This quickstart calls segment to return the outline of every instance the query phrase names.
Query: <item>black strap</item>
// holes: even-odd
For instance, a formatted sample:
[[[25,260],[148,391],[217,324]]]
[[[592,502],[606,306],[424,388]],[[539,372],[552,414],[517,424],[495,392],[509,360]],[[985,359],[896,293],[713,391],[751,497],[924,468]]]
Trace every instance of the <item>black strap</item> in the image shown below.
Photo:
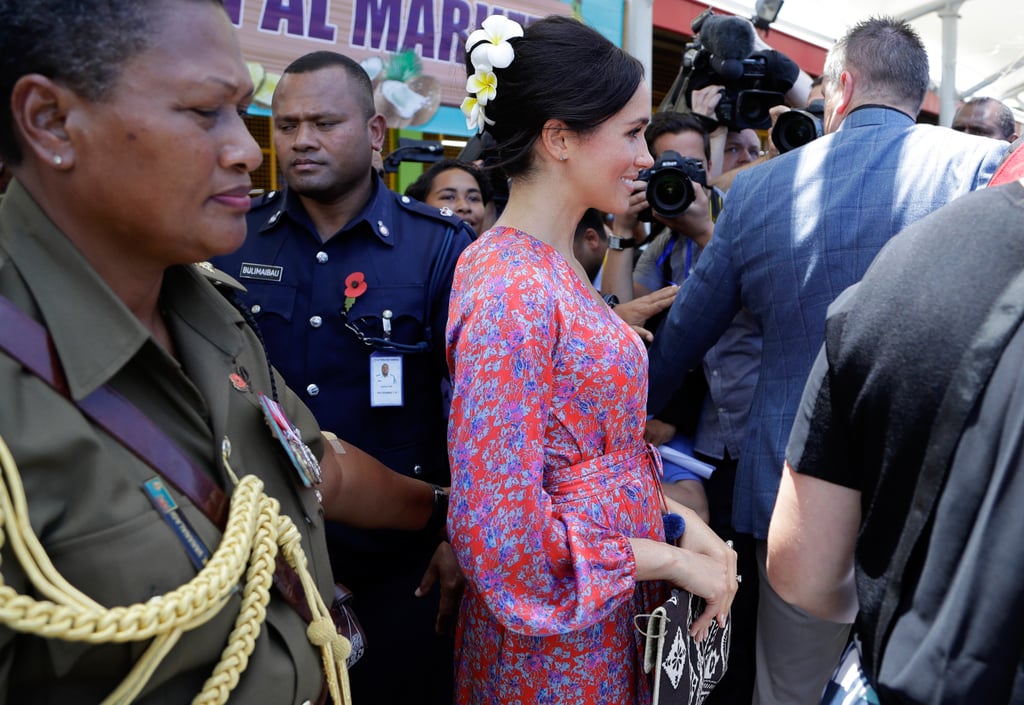
[[[899,606],[907,564],[934,512],[965,425],[985,388],[1008,342],[1024,318],[1024,272],[1021,272],[1004,290],[993,306],[952,376],[934,421],[907,519],[887,571],[890,577],[880,608],[875,631],[870,666],[877,673],[880,667],[884,646]]]
[[[4,297],[0,295],[0,349],[79,407],[83,414],[148,465],[196,506],[222,531],[226,526],[229,498],[205,471],[197,467],[171,439],[133,404],[108,385],[102,386],[80,401],[76,401],[71,397],[63,370],[49,334],[41,324],[28,316]],[[275,583],[282,595],[307,623],[311,618],[299,577],[291,566],[278,554]]]

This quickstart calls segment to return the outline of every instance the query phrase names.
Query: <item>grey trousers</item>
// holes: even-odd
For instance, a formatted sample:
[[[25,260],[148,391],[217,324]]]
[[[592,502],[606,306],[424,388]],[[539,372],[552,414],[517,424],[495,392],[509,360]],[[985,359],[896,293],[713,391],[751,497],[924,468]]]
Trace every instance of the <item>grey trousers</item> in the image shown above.
[[[766,573],[766,541],[758,540],[755,545],[760,578],[756,644],[756,674],[753,705],[818,705],[827,681],[837,665],[847,642],[850,625],[824,621],[782,600],[770,586]]]

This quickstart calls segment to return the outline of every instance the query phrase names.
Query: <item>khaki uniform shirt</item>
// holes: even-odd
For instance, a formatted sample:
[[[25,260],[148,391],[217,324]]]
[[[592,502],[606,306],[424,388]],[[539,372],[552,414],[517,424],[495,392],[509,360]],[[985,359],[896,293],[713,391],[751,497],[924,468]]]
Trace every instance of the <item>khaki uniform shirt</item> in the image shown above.
[[[132,402],[223,487],[230,486],[220,465],[222,438],[230,438],[232,467],[239,476],[254,472],[299,527],[310,568],[328,605],[333,592],[323,533],[323,516],[314,491],[305,488],[265,423],[255,393],[271,394],[270,371],[262,348],[250,327],[195,266],[168,268],[159,300],[177,348],[177,360],[162,349],[16,181],[0,205],[0,293],[48,328],[75,400],[108,383]],[[158,474],[85,418],[77,407],[0,352],[0,434],[13,451],[28,499],[32,525],[57,569],[73,585],[105,606],[128,605],[174,590],[197,575],[181,542],[139,487]],[[97,703],[121,681],[149,643],[99,646],[26,636],[0,626],[0,703]],[[268,614],[249,664],[228,702],[282,704],[316,701],[323,683],[319,652],[307,642],[304,622],[273,588]],[[137,704],[185,704],[200,691],[218,661],[240,607],[237,593],[214,620],[184,635],[156,671]],[[312,416],[275,374],[280,402],[318,456],[322,450],[317,426]],[[184,497],[172,491],[185,517],[212,552],[220,541],[220,531]],[[6,541],[2,555],[3,581],[23,593],[33,593]],[[249,383],[240,390],[230,380],[232,373]]]

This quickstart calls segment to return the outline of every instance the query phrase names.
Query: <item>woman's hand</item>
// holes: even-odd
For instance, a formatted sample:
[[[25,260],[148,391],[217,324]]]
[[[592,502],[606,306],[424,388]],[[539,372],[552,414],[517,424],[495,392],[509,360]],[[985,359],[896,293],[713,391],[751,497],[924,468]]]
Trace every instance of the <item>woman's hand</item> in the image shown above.
[[[704,610],[691,626],[689,634],[699,641],[706,638],[713,621],[717,621],[719,626],[724,628],[738,586],[734,569],[729,569],[728,565],[708,556],[681,549],[675,549],[685,553],[685,571],[680,571],[678,579],[669,582],[705,599],[706,604]]]
[[[717,537],[690,509],[682,508],[687,524],[681,543],[686,545],[679,547],[648,539],[630,539],[636,564],[636,580],[665,580],[705,599],[706,608],[691,627],[690,634],[699,640],[706,636],[713,620],[724,628],[738,585],[736,574],[736,556],[734,551]]]

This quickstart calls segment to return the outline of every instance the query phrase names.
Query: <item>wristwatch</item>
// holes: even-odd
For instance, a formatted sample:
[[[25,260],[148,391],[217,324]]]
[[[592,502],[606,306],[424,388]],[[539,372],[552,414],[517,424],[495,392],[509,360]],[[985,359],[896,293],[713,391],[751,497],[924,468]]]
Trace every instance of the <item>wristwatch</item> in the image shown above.
[[[609,238],[609,249],[617,251],[621,251],[627,248],[637,247],[639,242],[634,238],[622,238],[618,236],[612,235]]]
[[[432,487],[434,493],[432,510],[430,518],[424,530],[431,534],[436,533],[443,538],[445,533],[449,502],[449,495],[445,488],[435,484]]]

